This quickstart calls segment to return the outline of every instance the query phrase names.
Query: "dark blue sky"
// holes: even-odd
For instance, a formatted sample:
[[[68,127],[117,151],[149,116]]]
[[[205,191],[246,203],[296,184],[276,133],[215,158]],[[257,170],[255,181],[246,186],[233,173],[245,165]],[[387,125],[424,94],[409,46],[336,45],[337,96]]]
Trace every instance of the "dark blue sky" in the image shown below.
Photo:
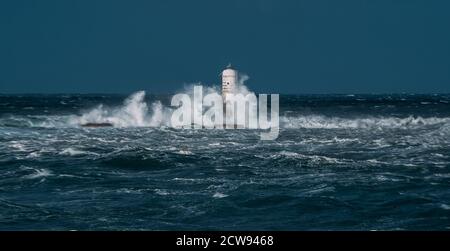
[[[283,93],[335,93],[450,92],[450,1],[380,0],[311,0],[307,1],[293,0],[275,1],[269,0],[249,1],[238,0],[216,1],[207,0],[115,1],[111,0],[67,1],[62,0],[26,1],[17,0],[0,2],[0,93],[43,92],[94,92],[98,93],[119,92],[126,93],[142,89],[156,93],[173,92],[180,89],[184,84],[198,81],[208,84],[219,83],[219,72],[230,62],[250,76],[248,86],[258,92]]]

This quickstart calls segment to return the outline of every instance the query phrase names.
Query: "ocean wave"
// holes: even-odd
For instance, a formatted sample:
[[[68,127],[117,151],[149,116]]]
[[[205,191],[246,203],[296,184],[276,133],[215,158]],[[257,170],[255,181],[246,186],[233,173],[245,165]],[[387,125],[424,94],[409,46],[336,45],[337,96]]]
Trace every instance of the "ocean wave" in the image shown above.
[[[114,107],[110,107],[100,104],[92,109],[84,112],[80,115],[70,114],[72,115],[12,115],[0,117],[0,127],[16,127],[20,128],[25,127],[60,128],[75,127],[80,127],[85,124],[92,123],[109,123],[117,127],[153,127],[168,126],[170,119],[171,109],[162,105],[161,101],[156,101],[149,106],[145,101],[145,91],[140,91],[133,94],[125,100],[121,106]]]
[[[224,194],[219,192],[215,192],[217,193],[214,193],[212,197],[215,198],[220,198],[218,199],[227,197],[229,196],[226,194]]]
[[[136,116],[126,115],[104,115],[109,113],[100,110],[104,109],[101,106],[88,113],[81,116],[70,115],[56,116],[20,116],[4,118],[0,118],[0,127],[10,127],[27,128],[31,127],[42,128],[80,128],[83,124],[90,123],[110,123],[118,128],[143,127],[164,128],[170,126],[170,119],[167,113],[163,115],[163,109],[161,104],[153,104],[154,113],[145,116],[140,113]],[[305,116],[280,116],[280,128],[291,129],[391,129],[414,129],[429,126],[446,126],[450,125],[450,117],[417,117],[413,116],[405,117],[363,117],[357,118],[331,117],[320,115],[309,115]]]
[[[53,175],[51,171],[47,169],[43,168],[41,169],[33,169],[33,173],[25,176],[22,178],[27,179],[33,179],[45,177]]]
[[[402,118],[398,117],[377,117],[355,118],[328,117],[320,115],[310,115],[308,116],[286,117],[280,117],[280,128],[286,128],[297,129],[301,128],[316,129],[372,129],[376,128],[387,129],[391,128],[396,129],[405,129],[418,128],[431,125],[444,125],[450,123],[450,117],[431,117],[427,118],[410,116]]]
[[[122,106],[113,108],[109,108],[101,105],[78,117],[73,118],[71,121],[72,124],[81,125],[89,123],[110,123],[117,127],[155,127],[167,125],[170,120],[169,116],[171,109],[163,106],[159,100],[151,104],[151,113],[149,112],[149,108],[145,100],[145,91],[140,91],[133,94],[125,100]]]
[[[173,108],[163,105],[161,101],[155,101],[149,105],[145,100],[145,91],[139,91],[126,98],[121,105],[111,107],[101,104],[89,110],[81,112],[81,115],[72,114],[56,115],[9,115],[0,117],[0,127],[16,127],[23,128],[32,127],[55,128],[79,128],[86,124],[93,123],[107,123],[119,128],[138,127],[150,127],[161,128],[170,126]],[[304,128],[311,129],[387,129],[391,128],[398,129],[402,129],[419,128],[425,126],[450,124],[450,117],[428,117],[416,116],[412,114],[401,117],[389,116],[374,116],[369,113],[363,117],[362,116],[356,117],[341,117],[325,116],[319,112],[318,114],[304,115],[280,116],[280,128],[293,129],[300,129]],[[192,86],[185,89],[186,94],[192,95],[193,87]],[[217,92],[217,90],[211,88],[206,90],[205,93]],[[243,90],[246,94],[249,90]],[[289,114],[289,110],[284,114]]]
[[[78,156],[90,154],[94,154],[97,155],[96,153],[92,153],[76,149],[72,148],[68,147],[70,148],[67,148],[60,152],[61,155]]]
[[[284,150],[277,153],[275,153],[268,155],[262,155],[258,154],[254,156],[262,159],[281,160],[291,159],[294,160],[302,160],[307,161],[311,163],[334,164],[343,164],[347,162],[351,162],[351,160],[332,158],[334,157],[329,157],[321,155],[310,155],[294,152],[288,151],[284,151]]]
[[[11,115],[0,118],[0,127],[25,128],[58,128],[75,127],[73,126],[77,125],[72,122],[77,117],[74,115]]]

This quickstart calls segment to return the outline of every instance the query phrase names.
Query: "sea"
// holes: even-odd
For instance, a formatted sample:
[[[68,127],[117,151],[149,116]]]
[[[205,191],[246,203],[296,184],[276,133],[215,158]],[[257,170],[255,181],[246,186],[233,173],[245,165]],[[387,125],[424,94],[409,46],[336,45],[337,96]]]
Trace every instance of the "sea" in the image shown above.
[[[131,94],[0,94],[0,230],[365,230],[450,230],[450,94],[406,94],[364,95],[352,94],[320,95],[280,95],[279,137],[274,140],[260,140],[261,129],[177,129],[169,126],[171,95],[157,95],[141,91]],[[103,122],[113,123],[113,127],[87,128],[81,124]]]

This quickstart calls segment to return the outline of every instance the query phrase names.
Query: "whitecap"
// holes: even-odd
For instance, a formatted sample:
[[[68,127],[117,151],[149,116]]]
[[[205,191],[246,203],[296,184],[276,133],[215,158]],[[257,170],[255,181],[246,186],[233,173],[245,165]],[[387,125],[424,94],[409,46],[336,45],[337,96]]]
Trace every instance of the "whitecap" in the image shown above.
[[[51,176],[52,174],[50,170],[46,169],[34,169],[35,173],[28,175],[24,176],[25,179],[33,179],[42,177]]]
[[[185,155],[190,155],[194,154],[190,151],[186,150],[181,150],[177,152],[178,154]]]
[[[218,192],[216,192],[213,196],[213,198],[223,198],[228,197],[228,195]]]
[[[133,94],[125,100],[122,106],[110,108],[101,104],[81,116],[73,118],[72,123],[78,125],[89,123],[110,123],[117,127],[155,127],[165,125],[170,120],[169,114],[170,108],[163,107],[160,101],[155,102],[150,106],[152,113],[149,115],[149,108],[145,100],[145,91],[140,91]]]
[[[134,194],[140,194],[143,192],[140,189],[136,190],[135,189],[121,188],[122,189],[118,189],[117,192],[118,193]]]
[[[169,192],[163,189],[156,189],[154,190],[156,194],[165,196],[170,194],[169,193]]]
[[[17,150],[18,151],[26,151],[25,146],[25,145],[20,142],[16,141],[11,141],[12,144],[9,146]]]
[[[308,115],[306,116],[288,117],[284,116],[280,117],[280,123],[282,128],[289,128],[296,129],[300,128],[315,129],[371,129],[375,128],[386,129],[401,129],[418,128],[429,125],[441,125],[450,123],[450,117],[429,117],[427,118],[411,116],[402,118],[398,117],[377,117],[355,118],[328,117],[321,115]]]
[[[37,151],[33,152],[32,152],[27,155],[26,158],[37,158],[41,156],[41,154]]]
[[[68,149],[65,149],[59,154],[64,155],[74,156],[83,155],[87,154],[87,152],[78,150],[76,149],[70,148],[66,148]]]

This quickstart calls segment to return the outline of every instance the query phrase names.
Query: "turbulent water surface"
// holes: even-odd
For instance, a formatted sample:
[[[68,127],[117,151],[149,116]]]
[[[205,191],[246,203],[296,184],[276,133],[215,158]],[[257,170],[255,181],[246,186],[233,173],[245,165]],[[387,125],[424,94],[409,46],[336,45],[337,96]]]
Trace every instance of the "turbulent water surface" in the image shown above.
[[[450,95],[326,95],[280,96],[280,137],[273,141],[259,141],[260,130],[238,130],[174,129],[168,126],[169,96],[145,96],[142,91],[130,96],[110,95],[0,95],[0,229],[7,230],[42,229],[93,230],[115,229],[184,230],[388,230],[444,230],[450,228]],[[110,128],[82,128],[81,123],[107,121],[117,126]]]

